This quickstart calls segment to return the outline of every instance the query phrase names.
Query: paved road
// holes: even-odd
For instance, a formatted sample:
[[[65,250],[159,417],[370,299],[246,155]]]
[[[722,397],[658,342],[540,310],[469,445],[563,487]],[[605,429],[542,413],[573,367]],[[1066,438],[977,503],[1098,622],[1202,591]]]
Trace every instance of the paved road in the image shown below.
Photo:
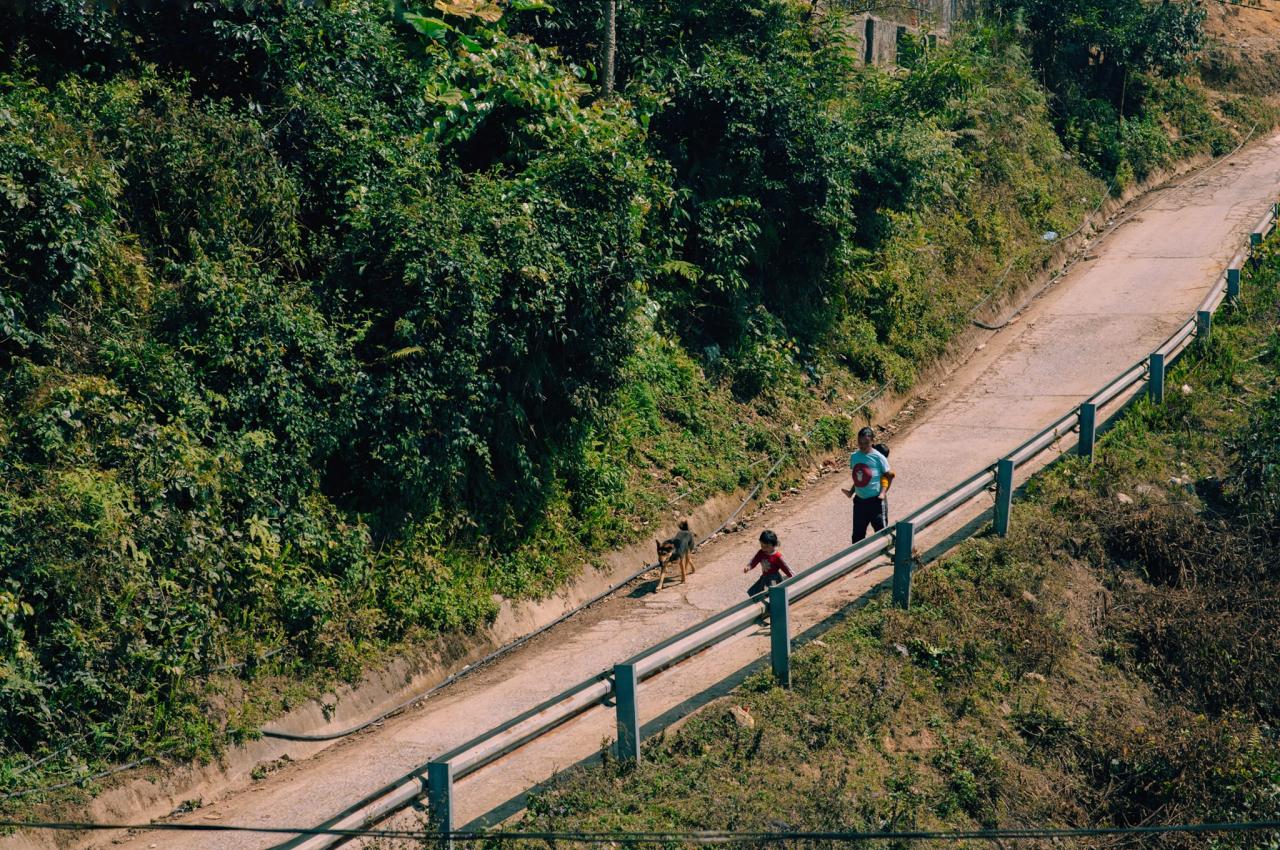
[[[894,437],[892,460],[898,474],[890,510],[899,517],[1001,456],[1151,350],[1189,315],[1266,206],[1280,195],[1280,135],[1254,145],[1182,186],[1153,193],[1131,217],[1089,249],[1089,254],[1012,325],[997,333],[920,408],[912,424]],[[181,818],[188,822],[284,825],[317,824],[442,752],[677,631],[739,600],[750,580],[740,571],[755,549],[755,528],[716,540],[697,555],[698,572],[684,585],[675,584],[654,595],[651,583],[584,613],[412,710]],[[518,807],[518,794],[556,771],[593,755],[613,732],[611,713],[600,708],[455,785],[457,823]],[[680,716],[729,688],[768,648],[762,630],[717,647],[641,686],[641,723]],[[848,480],[845,473],[826,476],[759,518],[781,535],[783,552],[794,567],[806,567],[848,544],[849,501],[838,491]],[[888,575],[884,566],[872,566],[796,608],[798,629],[817,627]],[[264,848],[274,844],[267,836],[151,833],[118,842],[129,848]]]

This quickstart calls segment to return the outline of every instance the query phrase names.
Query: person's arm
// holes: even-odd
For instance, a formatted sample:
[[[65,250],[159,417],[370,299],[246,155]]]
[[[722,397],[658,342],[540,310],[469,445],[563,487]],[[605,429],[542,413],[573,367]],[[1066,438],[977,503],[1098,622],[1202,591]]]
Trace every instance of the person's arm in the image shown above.
[[[895,474],[892,470],[886,469],[882,475],[884,482],[881,495],[887,494],[887,493],[890,488],[895,477]]]
[[[748,565],[744,568],[743,572],[746,573],[750,572],[755,566],[763,560],[763,553],[759,551],[757,552]]]
[[[792,577],[794,575],[781,555],[779,554],[775,556],[775,562],[779,569],[788,577]]]

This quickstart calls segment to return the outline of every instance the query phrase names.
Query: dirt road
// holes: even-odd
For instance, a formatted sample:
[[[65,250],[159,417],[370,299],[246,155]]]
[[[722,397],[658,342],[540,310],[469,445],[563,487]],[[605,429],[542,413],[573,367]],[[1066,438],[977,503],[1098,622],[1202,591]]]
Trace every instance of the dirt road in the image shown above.
[[[894,437],[892,459],[897,474],[890,514],[898,518],[1001,456],[1151,350],[1188,316],[1267,205],[1280,196],[1280,135],[1255,144],[1184,185],[1155,193],[1131,218],[1090,248],[1087,257],[1010,326],[991,335],[984,346],[938,390],[912,426]],[[750,581],[741,570],[754,550],[757,528],[718,540],[697,554],[698,573],[655,594],[651,582],[582,614],[404,714],[177,819],[188,822],[257,825],[317,825],[449,749],[595,673],[739,600]],[[602,739],[613,735],[613,718],[608,709],[597,709],[456,785],[455,821],[462,825],[487,815],[489,820],[517,808],[522,791],[599,750]],[[714,648],[641,686],[641,719],[652,731],[730,688],[767,650],[767,637],[762,630]],[[850,506],[839,489],[849,478],[840,473],[822,478],[806,491],[764,515],[759,524],[775,528],[792,567],[804,568],[849,544]],[[795,629],[821,629],[841,608],[887,577],[884,566],[873,566],[797,607]],[[133,848],[261,848],[279,844],[268,836],[155,833],[132,837],[115,845]]]

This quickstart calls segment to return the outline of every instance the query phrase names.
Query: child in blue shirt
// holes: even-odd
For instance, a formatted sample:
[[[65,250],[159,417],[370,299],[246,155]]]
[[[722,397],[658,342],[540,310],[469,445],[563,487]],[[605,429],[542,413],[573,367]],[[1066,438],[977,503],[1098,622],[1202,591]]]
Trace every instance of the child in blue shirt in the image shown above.
[[[847,496],[851,496],[853,512],[852,542],[856,544],[866,537],[868,524],[877,532],[886,527],[888,519],[886,495],[895,475],[890,468],[887,452],[873,446],[874,432],[870,427],[863,427],[857,435],[858,449],[850,455],[850,465],[853,487],[841,491]]]

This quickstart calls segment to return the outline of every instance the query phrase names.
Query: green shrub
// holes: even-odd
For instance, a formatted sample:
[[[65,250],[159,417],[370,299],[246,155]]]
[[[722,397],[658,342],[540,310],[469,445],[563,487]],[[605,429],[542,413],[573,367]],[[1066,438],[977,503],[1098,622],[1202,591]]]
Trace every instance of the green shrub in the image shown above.
[[[121,3],[117,16],[54,1],[26,6],[2,38],[25,43],[35,68],[14,67],[0,92],[0,423],[0,469],[13,485],[0,494],[0,667],[13,673],[0,689],[0,760],[45,750],[70,726],[93,732],[50,767],[174,748],[177,756],[211,755],[226,720],[205,701],[214,667],[278,650],[273,673],[356,676],[373,651],[412,633],[473,628],[495,614],[494,592],[543,593],[563,580],[581,550],[553,545],[545,527],[567,503],[560,480],[620,380],[634,343],[633,305],[649,266],[645,217],[665,196],[664,171],[647,157],[640,121],[626,104],[585,105],[578,76],[549,53],[492,27],[460,23],[445,43],[423,37],[375,4],[196,4],[164,17],[150,4]],[[619,493],[618,467],[603,466],[597,487],[575,500],[586,517]]]
[[[104,269],[116,245],[115,206],[122,184],[115,167],[90,141],[61,119],[34,87],[15,81],[0,93],[0,276],[5,284],[0,291],[0,320],[4,325],[0,348],[0,365],[16,352],[27,350],[46,358],[52,355],[51,332],[87,325],[85,318],[113,296],[130,294],[111,291],[113,282]]]
[[[945,818],[955,808],[959,808],[986,828],[994,828],[998,822],[996,809],[1003,770],[991,747],[972,738],[967,738],[958,745],[942,749],[934,756],[933,763],[947,779],[948,793],[937,805],[938,813]]]
[[[1154,122],[1163,115],[1159,102],[1167,82],[1184,76],[1202,42],[1203,6],[1192,2],[1149,3],[1144,0],[1088,0],[1075,6],[1047,0],[995,0],[991,8],[1018,32],[1058,103],[1057,125],[1068,147],[1080,154],[1086,164],[1097,173],[1111,177],[1124,170],[1116,182],[1127,183],[1130,174],[1140,179],[1164,162],[1167,152],[1167,136]],[[1199,127],[1177,123],[1178,111],[1174,110],[1175,125],[1185,133],[1198,133]]]

